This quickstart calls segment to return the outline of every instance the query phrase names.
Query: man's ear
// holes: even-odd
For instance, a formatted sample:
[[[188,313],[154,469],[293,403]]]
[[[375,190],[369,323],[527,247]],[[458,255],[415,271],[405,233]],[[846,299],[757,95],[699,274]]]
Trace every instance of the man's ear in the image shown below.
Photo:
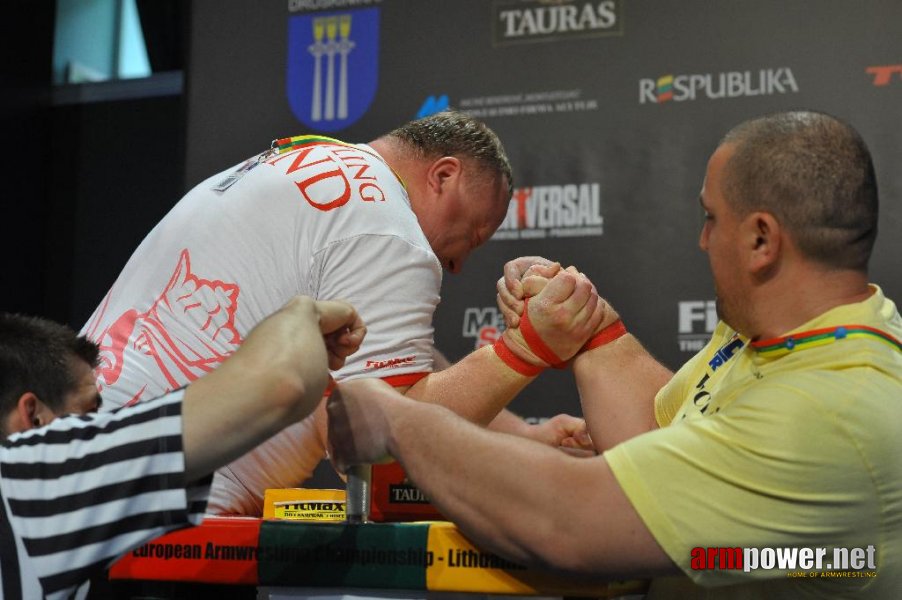
[[[4,431],[7,435],[13,433],[25,431],[35,426],[36,421],[40,420],[39,414],[40,412],[39,408],[42,404],[36,395],[31,392],[26,392],[20,396],[15,406],[6,416],[3,423]]]
[[[434,193],[439,194],[442,190],[449,182],[454,181],[458,178],[462,169],[462,165],[460,159],[452,156],[444,156],[432,162],[427,170],[427,185]]]
[[[777,263],[783,249],[782,228],[780,224],[772,214],[765,212],[753,212],[745,218],[740,226],[740,235],[743,242],[743,248],[748,259],[748,265],[750,272],[756,275],[762,275],[771,270]]]

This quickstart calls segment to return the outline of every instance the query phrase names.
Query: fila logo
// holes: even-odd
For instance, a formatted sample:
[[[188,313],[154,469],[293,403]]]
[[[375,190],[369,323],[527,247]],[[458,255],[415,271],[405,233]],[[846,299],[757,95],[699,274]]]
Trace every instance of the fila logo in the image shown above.
[[[866,72],[873,75],[873,85],[877,87],[881,87],[889,85],[892,79],[894,74],[897,75],[899,81],[902,81],[902,64],[898,65],[876,66],[870,66],[866,68]]]
[[[679,301],[678,306],[678,335],[677,339],[680,350],[686,352],[696,352],[702,349],[710,338],[718,322],[715,300],[695,300],[693,301]]]

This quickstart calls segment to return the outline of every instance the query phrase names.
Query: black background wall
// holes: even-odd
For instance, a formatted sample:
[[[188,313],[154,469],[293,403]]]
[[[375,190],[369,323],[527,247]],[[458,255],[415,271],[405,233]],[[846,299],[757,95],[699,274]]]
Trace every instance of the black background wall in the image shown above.
[[[2,124],[3,168],[4,189],[0,225],[0,309],[40,313],[44,306],[44,292],[42,279],[38,274],[42,271],[44,252],[43,243],[47,184],[43,177],[50,159],[45,144],[50,131],[47,121],[49,113],[53,10],[52,3],[32,3],[25,0],[9,2],[10,18],[0,19],[0,46],[4,60],[0,61],[0,78],[3,88],[0,119]]]
[[[50,139],[52,163],[48,173],[49,184],[45,267],[42,273],[45,292],[45,309],[49,315],[80,329],[104,295],[135,248],[154,224],[167,212],[183,193],[184,153],[183,133],[184,102],[181,96],[157,97],[54,106],[51,111],[53,130],[71,133]]]
[[[79,329],[105,293],[137,244],[184,192],[185,103],[182,94],[146,95],[138,84],[136,99],[120,93],[115,100],[102,100],[108,84],[86,84],[65,89],[50,86],[55,2],[50,0],[16,0],[5,5],[6,16],[2,21],[4,104],[3,116],[4,178],[0,282],[0,310],[42,315]],[[163,39],[148,39],[149,51],[158,48],[155,67],[163,71],[182,68],[189,3],[162,1],[152,20]]]

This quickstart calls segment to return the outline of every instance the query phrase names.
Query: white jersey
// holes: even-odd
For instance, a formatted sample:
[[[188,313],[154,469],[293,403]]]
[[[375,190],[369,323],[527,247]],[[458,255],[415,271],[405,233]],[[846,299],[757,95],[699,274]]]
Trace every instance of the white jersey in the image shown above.
[[[240,345],[250,330],[294,295],[303,294],[318,299],[342,299],[354,304],[369,329],[361,348],[334,376],[336,380],[367,376],[383,378],[396,385],[408,385],[432,370],[433,314],[439,300],[441,266],[419,226],[403,184],[372,148],[306,135],[281,154],[265,155],[213,176],[192,189],[146,237],[82,332],[101,346],[101,362],[96,372],[105,407],[111,408],[154,397],[182,386],[215,368]],[[314,423],[305,422],[288,429],[264,447],[217,474],[210,501],[212,511],[251,513],[258,511],[265,487],[295,487],[311,474],[324,453],[323,442]]]

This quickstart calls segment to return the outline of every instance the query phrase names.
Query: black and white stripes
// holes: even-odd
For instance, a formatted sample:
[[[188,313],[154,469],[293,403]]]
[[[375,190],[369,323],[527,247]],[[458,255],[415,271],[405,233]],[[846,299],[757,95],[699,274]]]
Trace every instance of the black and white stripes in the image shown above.
[[[180,390],[156,400],[113,412],[60,418],[45,427],[10,436],[0,450],[0,471],[5,512],[15,534],[24,597],[68,598],[74,596],[83,583],[125,552],[169,530],[202,520],[210,478],[195,487],[185,487],[182,445],[181,399],[184,393]],[[4,579],[11,575],[5,561],[2,566]]]

